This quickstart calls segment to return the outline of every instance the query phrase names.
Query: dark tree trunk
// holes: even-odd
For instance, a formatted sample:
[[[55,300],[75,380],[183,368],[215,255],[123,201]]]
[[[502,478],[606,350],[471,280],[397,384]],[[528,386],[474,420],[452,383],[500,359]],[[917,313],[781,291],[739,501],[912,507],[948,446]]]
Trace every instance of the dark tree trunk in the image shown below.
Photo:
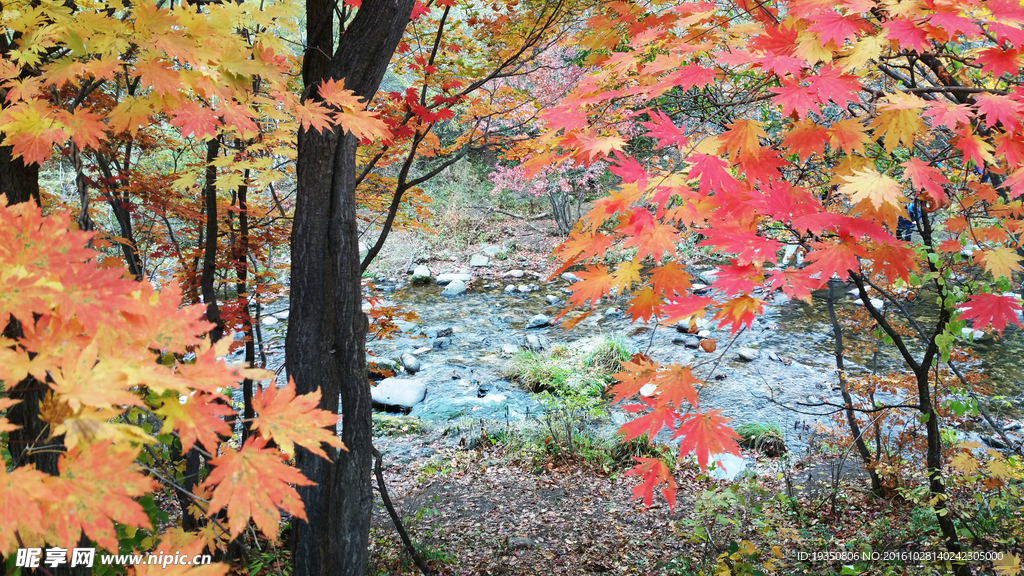
[[[32,200],[38,205],[40,201],[38,181],[39,168],[38,164],[25,165],[21,158],[12,158],[12,148],[8,146],[0,146],[0,195],[7,196],[7,204],[12,205]]]
[[[306,131],[299,134],[297,169],[297,196],[291,248],[292,263],[289,324],[286,345],[288,374],[295,379],[298,394],[321,389],[323,409],[335,411],[342,406],[342,439],[349,451],[330,450],[331,462],[299,449],[296,461],[304,475],[317,484],[300,489],[309,522],[296,521],[292,529],[294,576],[366,574],[367,550],[372,499],[372,432],[370,391],[365,370],[365,338],[368,323],[362,309],[361,279],[355,197],[355,156],[358,140],[337,130],[324,132]],[[332,39],[334,2],[327,0],[307,0],[307,34],[310,42],[302,71],[308,97],[316,97],[316,87],[325,79],[345,79],[345,87],[368,100],[374,96],[411,14],[414,0],[365,0],[341,35],[336,50]]]
[[[206,242],[204,248],[203,266],[200,284],[204,303],[207,309],[206,317],[214,326],[209,335],[212,342],[218,342],[224,334],[224,323],[221,317],[214,285],[218,242],[217,177],[217,168],[212,163],[217,159],[219,152],[219,139],[213,138],[207,142],[207,151],[204,192]]]

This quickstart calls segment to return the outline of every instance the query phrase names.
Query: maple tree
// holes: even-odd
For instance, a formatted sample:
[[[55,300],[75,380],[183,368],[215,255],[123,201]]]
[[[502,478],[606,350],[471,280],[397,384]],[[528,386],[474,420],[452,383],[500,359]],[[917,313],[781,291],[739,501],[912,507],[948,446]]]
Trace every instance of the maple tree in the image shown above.
[[[69,230],[69,213],[45,217],[34,203],[0,206],[0,221],[7,232],[0,247],[0,281],[5,296],[0,304],[0,316],[9,324],[0,348],[0,380],[9,384],[30,382],[47,390],[39,409],[44,432],[22,444],[11,444],[12,461],[3,467],[0,495],[0,555],[9,556],[19,547],[48,545],[73,548],[82,536],[111,552],[120,547],[113,523],[153,531],[157,529],[137,498],[158,491],[180,491],[170,454],[175,441],[184,452],[199,444],[214,470],[190,498],[204,504],[200,514],[214,540],[206,542],[212,551],[244,531],[250,519],[272,540],[277,536],[280,509],[302,519],[305,510],[292,485],[309,484],[296,469],[283,463],[297,444],[318,450],[321,444],[344,448],[332,430],[339,417],[316,408],[319,393],[295,396],[293,383],[278,392],[271,381],[265,394],[258,394],[251,426],[261,434],[235,450],[224,444],[233,432],[223,418],[233,412],[227,395],[242,377],[268,381],[273,373],[223,363],[228,341],[213,346],[205,335],[210,328],[203,305],[180,306],[181,292],[174,283],[157,292],[149,283],[123,278],[121,269],[97,267],[97,253],[85,247],[93,233]],[[59,453],[56,474],[47,474],[32,463],[38,453]],[[160,539],[174,538],[180,550],[206,538],[200,532],[165,534]],[[0,417],[0,429],[11,434],[21,428],[8,417]],[[10,411],[23,401],[9,396],[0,399],[0,408]],[[219,525],[216,513],[226,508],[228,523]],[[200,567],[206,573],[227,573],[226,564],[217,569]],[[274,440],[276,448],[267,447],[265,438]],[[213,493],[207,502],[197,494]]]
[[[587,62],[593,68],[562,101],[544,114],[549,129],[534,142],[528,174],[552,163],[608,161],[622,181],[616,192],[598,202],[558,250],[564,267],[586,263],[571,297],[572,306],[592,306],[612,292],[635,291],[629,310],[634,319],[674,322],[702,318],[707,311],[733,335],[750,327],[772,293],[807,300],[833,278],[854,283],[873,322],[902,358],[916,385],[916,405],[928,442],[925,459],[937,522],[951,552],[963,546],[945,506],[938,410],[930,391],[935,366],[949,365],[951,349],[965,324],[1001,332],[1009,323],[1020,325],[1021,299],[1007,291],[1019,270],[1023,157],[1017,149],[1024,92],[1018,81],[1024,13],[1016,2],[903,2],[790,0],[759,3],[612,2],[588,21]],[[659,382],[656,394],[626,408],[641,415],[622,429],[630,437],[669,428],[703,466],[713,454],[737,449],[726,420],[696,402],[695,377],[680,378],[681,368],[642,358],[628,365],[613,390],[620,397],[637,396],[643,384]],[[894,294],[907,289],[936,296],[939,316],[932,326],[901,335],[890,316],[870,302],[868,290],[881,294],[890,308],[899,310]],[[690,295],[684,257],[676,247],[688,239],[725,257],[706,297]],[[662,463],[644,461],[638,466],[646,502],[657,483],[670,480]],[[596,262],[614,245],[637,248],[635,257],[610,269]],[[912,244],[893,236],[900,217],[912,221],[923,242]],[[610,119],[633,118],[647,131],[638,138],[618,130]],[[787,246],[803,257],[785,262],[779,254]],[[915,219],[906,210],[910,203],[920,208]],[[953,571],[966,575],[966,565],[956,564]],[[960,253],[971,253],[972,268]],[[570,325],[587,316],[576,313]]]

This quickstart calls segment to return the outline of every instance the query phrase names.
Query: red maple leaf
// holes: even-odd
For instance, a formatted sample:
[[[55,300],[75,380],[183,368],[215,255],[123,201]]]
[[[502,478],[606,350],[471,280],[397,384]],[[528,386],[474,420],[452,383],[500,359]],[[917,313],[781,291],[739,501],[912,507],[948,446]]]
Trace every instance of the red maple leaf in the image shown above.
[[[739,265],[734,260],[732,265],[721,266],[713,284],[714,288],[725,295],[730,295],[742,293],[748,293],[756,286],[761,284],[763,271],[751,264]]]
[[[817,96],[806,87],[801,85],[796,79],[783,79],[780,86],[769,89],[777,95],[772,100],[782,107],[783,116],[794,115],[803,121],[810,112],[820,113]]]
[[[718,156],[706,154],[692,154],[688,160],[693,163],[689,171],[690,178],[699,178],[699,190],[706,195],[716,191],[735,191],[740,183],[729,173],[730,165]]]
[[[710,456],[727,452],[739,456],[740,452],[739,447],[736,441],[742,438],[726,424],[732,420],[720,416],[721,410],[711,410],[703,414],[692,414],[684,416],[685,420],[677,429],[673,437],[681,437],[680,448],[680,454],[687,454],[692,452],[696,455],[701,471],[706,470]]]
[[[416,2],[412,10],[411,15],[411,20],[416,20],[422,15],[429,12],[430,10],[428,6],[420,2]]]
[[[697,395],[696,385],[704,384],[700,380],[694,377],[689,366],[683,367],[673,364],[658,372],[655,382],[657,386],[655,393],[659,405],[673,405],[680,411],[684,406],[684,402],[694,408],[698,408],[699,402]]]
[[[1000,78],[1006,74],[1013,76],[1017,75],[1021,62],[1021,52],[1016,49],[1004,50],[998,47],[990,47],[980,51],[976,57],[976,61],[983,64],[981,71],[984,74],[992,73],[995,78]]]
[[[211,108],[202,107],[191,101],[186,101],[177,109],[169,111],[172,116],[171,124],[180,128],[183,136],[193,135],[200,139],[207,139],[215,137],[219,122],[216,114]]]
[[[862,246],[858,245],[853,238],[847,238],[836,244],[821,242],[812,243],[814,249],[805,257],[805,261],[811,263],[806,269],[812,274],[820,274],[819,279],[822,283],[835,276],[842,280],[848,280],[850,271],[859,269],[858,257],[867,257],[867,250]]]
[[[619,428],[619,432],[625,435],[624,441],[628,441],[643,435],[647,434],[649,438],[654,438],[663,427],[674,429],[675,420],[679,419],[679,414],[672,408],[668,406],[658,406],[649,412],[624,424]],[[644,409],[644,405],[629,405],[624,407],[627,411],[634,412]],[[641,401],[648,405],[653,404],[654,400],[641,397]]]
[[[676,146],[681,147],[686,145],[687,141],[684,131],[675,125],[669,117],[660,111],[656,110],[649,114],[651,119],[651,122],[640,122],[639,124],[648,130],[646,136],[657,139],[660,147]]]
[[[668,316],[665,323],[673,323],[697,315],[703,317],[704,309],[709,305],[714,304],[714,299],[707,297],[687,296],[672,299],[672,302],[662,307],[662,312]]]
[[[657,296],[651,288],[645,287],[634,293],[633,297],[628,304],[629,311],[633,321],[640,320],[646,321],[651,318],[657,318],[660,314],[660,308],[664,302],[661,298]]]
[[[882,26],[888,30],[888,38],[898,41],[901,48],[911,50],[917,51],[921,53],[929,51],[932,47],[931,43],[928,40],[926,30],[917,26],[917,22],[906,18],[898,18],[889,22],[885,22]]]
[[[860,84],[856,76],[845,74],[841,68],[829,65],[823,67],[815,74],[810,77],[808,89],[823,106],[830,100],[841,107],[846,107],[847,102],[860,103],[860,99],[857,94],[860,89]]]
[[[839,14],[832,10],[827,10],[810,18],[816,22],[807,28],[811,32],[818,32],[823,46],[833,40],[837,46],[843,46],[846,40],[855,38],[858,31],[864,28],[860,18],[853,18]]]
[[[958,319],[973,320],[975,329],[993,328],[1001,335],[1008,322],[1021,326],[1016,313],[1022,310],[1021,305],[1016,297],[993,294],[978,294],[968,296],[967,301],[959,307],[961,311]]]
[[[915,189],[923,190],[932,200],[935,205],[942,205],[946,198],[942,185],[950,183],[947,178],[937,169],[916,158],[912,158],[902,164],[906,176],[910,178],[912,184]]]
[[[609,167],[609,171],[621,177],[624,183],[637,183],[638,188],[643,189],[646,187],[649,176],[645,169],[631,156],[627,157],[616,151],[613,161]]]
[[[986,128],[990,128],[998,123],[1002,124],[1005,129],[1012,131],[1019,129],[1021,125],[1019,119],[1023,107],[1017,102],[1006,96],[996,94],[980,93],[975,96],[978,113],[986,117]]]
[[[625,473],[624,476],[637,475],[643,477],[643,482],[632,489],[633,495],[631,500],[639,498],[643,500],[645,506],[649,507],[653,501],[653,489],[662,483],[668,484],[662,492],[672,510],[675,505],[676,484],[668,467],[660,458],[634,458],[639,464]]]
[[[684,295],[691,285],[691,278],[690,274],[680,267],[674,260],[661,266],[653,268],[650,272],[650,278],[655,292],[669,296],[673,294]]]

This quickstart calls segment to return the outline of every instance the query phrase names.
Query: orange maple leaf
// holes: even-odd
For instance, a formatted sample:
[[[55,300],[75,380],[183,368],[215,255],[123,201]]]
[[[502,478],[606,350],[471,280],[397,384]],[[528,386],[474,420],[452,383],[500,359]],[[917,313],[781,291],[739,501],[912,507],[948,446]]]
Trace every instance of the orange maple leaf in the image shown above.
[[[116,450],[108,442],[70,449],[58,462],[59,476],[52,484],[56,499],[46,503],[47,515],[53,523],[57,535],[63,547],[73,547],[82,533],[108,550],[118,549],[117,536],[113,522],[138,527],[150,527],[150,520],[142,506],[134,499],[158,488],[159,484],[154,480],[138,472],[138,466],[134,463],[137,452],[133,450]]]
[[[208,452],[215,453],[220,443],[219,436],[230,437],[232,433],[231,427],[225,422],[224,417],[234,414],[234,410],[224,402],[219,402],[217,395],[197,392],[187,396],[182,396],[184,402],[180,402],[178,394],[172,393],[155,412],[164,418],[166,425],[178,431],[183,451],[187,453],[197,439]]]
[[[574,292],[570,295],[570,301],[576,305],[582,305],[588,301],[594,306],[599,299],[608,294],[613,284],[613,280],[604,264],[588,268],[575,274],[582,280],[571,285],[570,289]]]
[[[222,455],[210,460],[213,470],[201,486],[213,489],[213,494],[207,513],[211,517],[222,509],[227,508],[229,531],[232,537],[238,536],[245,528],[251,516],[257,527],[271,540],[275,543],[280,520],[279,508],[302,520],[306,519],[303,502],[292,485],[306,486],[316,484],[306,478],[296,469],[284,463],[285,457],[279,450],[265,448],[267,442],[261,438],[251,437],[237,452],[227,447]]]
[[[344,445],[335,433],[334,428],[339,419],[338,415],[318,408],[321,396],[319,389],[303,395],[296,396],[294,379],[290,378],[288,384],[279,389],[272,383],[264,390],[257,390],[252,399],[253,408],[257,415],[252,424],[253,430],[258,432],[263,439],[272,440],[288,455],[294,457],[294,444],[299,444],[315,454],[330,460],[320,446],[324,443],[339,449],[345,449]]]
[[[762,300],[744,294],[733,298],[724,303],[720,311],[714,316],[713,320],[722,320],[724,323],[732,325],[731,332],[733,334],[737,333],[745,324],[748,328],[752,328],[752,323],[756,316],[761,313],[763,306]]]

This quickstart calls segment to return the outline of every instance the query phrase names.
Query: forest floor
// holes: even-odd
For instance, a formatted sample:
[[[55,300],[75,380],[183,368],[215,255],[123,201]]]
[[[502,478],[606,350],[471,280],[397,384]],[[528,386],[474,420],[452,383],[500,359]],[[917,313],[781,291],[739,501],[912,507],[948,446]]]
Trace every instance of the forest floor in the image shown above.
[[[588,466],[585,462],[523,459],[485,441],[478,448],[452,447],[437,435],[418,438],[385,438],[377,441],[383,451],[393,442],[416,443],[430,454],[385,464],[388,489],[414,540],[422,546],[431,564],[442,574],[648,574],[677,559],[685,551],[680,536],[681,521],[692,507],[691,496],[719,486],[719,482],[699,476],[694,468],[676,475],[681,496],[674,511],[661,498],[645,511],[642,502],[630,500],[636,479]],[[402,548],[386,512],[378,500],[370,549],[379,574],[418,573],[406,553],[397,553]]]
[[[740,484],[709,478],[689,459],[677,463],[674,476],[678,486],[676,507],[672,510],[657,490],[652,506],[646,509],[640,500],[630,500],[640,479],[622,474],[628,466],[608,470],[577,457],[566,458],[536,450],[511,449],[486,434],[468,449],[464,435],[440,428],[431,432],[378,436],[377,446],[383,453],[388,491],[412,538],[436,573],[456,575],[499,574],[688,574],[687,566],[705,565],[743,534],[752,535],[757,531],[749,516],[725,512],[726,522],[710,503],[734,502],[735,494],[751,505],[779,500],[775,496],[787,490],[778,460],[743,451],[757,477],[740,488]],[[403,547],[378,496],[371,539],[371,558],[376,574],[419,574]],[[824,458],[795,463],[791,476],[798,498],[824,503],[832,491],[833,468]],[[867,487],[859,467],[848,465],[838,490],[855,492]],[[694,533],[704,525],[722,548],[699,542]]]

